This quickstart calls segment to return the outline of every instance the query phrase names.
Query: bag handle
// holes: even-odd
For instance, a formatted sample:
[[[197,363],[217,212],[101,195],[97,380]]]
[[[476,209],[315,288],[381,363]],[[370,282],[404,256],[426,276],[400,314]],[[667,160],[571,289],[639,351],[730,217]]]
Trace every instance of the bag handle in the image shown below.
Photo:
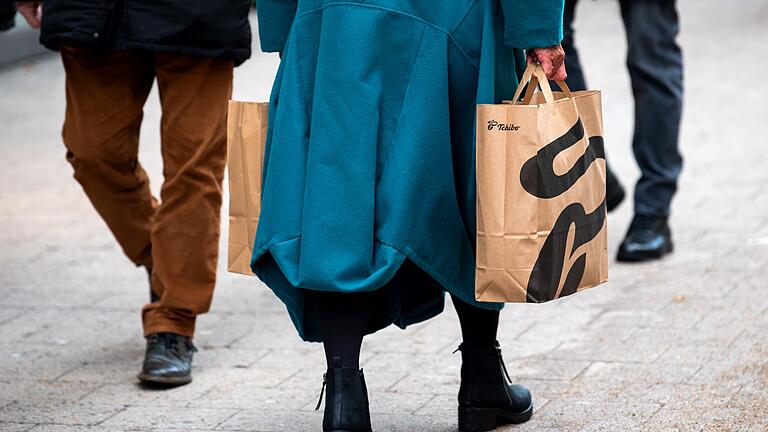
[[[529,63],[526,68],[519,82],[519,84],[513,97],[512,102],[513,104],[517,104],[520,99],[523,90],[525,86],[531,79],[533,75],[533,71],[534,69],[533,64]]]
[[[542,67],[539,63],[529,63],[521,79],[518,87],[513,98],[513,103],[519,103],[522,92],[526,84],[528,84],[525,95],[523,97],[522,104],[529,106],[537,87],[540,87],[547,103],[553,103],[555,100],[551,87]],[[568,98],[572,98],[573,94],[565,81],[559,80],[555,80],[556,83]]]

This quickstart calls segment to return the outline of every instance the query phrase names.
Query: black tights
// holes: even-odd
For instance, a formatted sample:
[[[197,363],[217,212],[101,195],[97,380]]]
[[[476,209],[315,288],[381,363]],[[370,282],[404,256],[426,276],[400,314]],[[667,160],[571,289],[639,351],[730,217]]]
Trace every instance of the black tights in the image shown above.
[[[333,367],[333,357],[341,356],[343,367],[359,368],[359,358],[364,335],[374,308],[375,298],[373,293],[363,293],[347,294],[312,291],[309,294],[317,305],[327,364],[329,369]],[[487,345],[492,344],[496,341],[499,318],[499,312],[480,308],[467,303],[452,295],[452,300],[460,321],[463,341],[468,344],[479,345]]]
[[[489,345],[494,344],[497,338],[497,334],[500,312],[486,309],[483,309],[465,302],[455,296],[451,295],[453,304],[459,318],[461,329],[463,342],[472,345]]]
[[[340,356],[342,360],[342,367],[359,368],[359,358],[363,338],[373,310],[373,293],[342,293],[320,292],[315,291],[310,294],[317,307],[328,369],[333,367],[333,357]]]

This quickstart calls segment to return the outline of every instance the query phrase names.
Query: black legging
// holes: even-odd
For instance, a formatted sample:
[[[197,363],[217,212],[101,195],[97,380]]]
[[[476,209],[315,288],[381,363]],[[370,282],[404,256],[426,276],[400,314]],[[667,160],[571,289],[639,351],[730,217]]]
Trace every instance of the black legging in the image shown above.
[[[477,307],[463,301],[455,296],[451,295],[453,304],[459,318],[461,329],[463,342],[472,345],[487,345],[494,344],[497,338],[497,334],[500,312]]]
[[[316,304],[320,323],[328,369],[332,368],[332,361],[334,356],[341,356],[343,367],[359,368],[359,359],[362,342],[365,332],[373,311],[373,293],[338,293],[311,291],[308,294]]]
[[[332,368],[332,361],[335,356],[341,356],[343,367],[359,368],[359,359],[363,338],[372,313],[374,309],[374,293],[363,293],[347,294],[312,291],[308,293],[317,306],[328,368]],[[452,295],[452,300],[460,321],[463,341],[469,344],[486,345],[495,343],[499,320],[499,312],[480,308],[467,303]]]

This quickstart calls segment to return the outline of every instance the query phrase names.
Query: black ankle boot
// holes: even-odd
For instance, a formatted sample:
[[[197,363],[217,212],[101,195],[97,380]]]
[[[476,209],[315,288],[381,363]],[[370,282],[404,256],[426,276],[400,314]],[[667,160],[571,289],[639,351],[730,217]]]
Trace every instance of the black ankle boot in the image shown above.
[[[362,369],[342,367],[341,357],[335,356],[333,360],[333,368],[328,370],[323,379],[323,389],[325,393],[326,401],[322,426],[324,432],[372,432],[371,425],[367,389]],[[321,394],[316,410],[320,407],[323,397],[323,390]]]
[[[518,385],[508,385],[510,380],[503,360],[499,343],[486,345],[470,345],[462,342],[458,349],[462,354],[461,383],[459,394],[459,432],[472,432],[493,430],[498,426],[511,423],[515,424],[524,423],[531,418],[533,411],[533,404],[530,392],[525,387]]]

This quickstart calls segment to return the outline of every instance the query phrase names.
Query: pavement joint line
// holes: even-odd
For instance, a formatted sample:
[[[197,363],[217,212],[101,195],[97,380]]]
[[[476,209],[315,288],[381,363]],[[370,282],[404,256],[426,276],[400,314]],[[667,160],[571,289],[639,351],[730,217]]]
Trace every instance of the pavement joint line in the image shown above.
[[[693,374],[692,374],[686,379],[681,384],[688,385],[692,384],[692,381],[699,372],[703,370],[704,366],[705,365],[700,365]]]
[[[364,360],[361,359],[361,360],[360,364],[361,368],[366,364],[367,364],[377,357],[382,355],[382,353],[374,352],[373,352],[371,356]]]
[[[275,385],[266,387],[267,388],[277,388],[292,378],[296,376],[300,376],[303,371],[304,373],[304,368],[300,368],[300,369],[291,374],[287,377]]]
[[[537,408],[535,404],[535,398],[534,400],[534,414],[542,410],[546,407],[551,404],[551,400],[547,399],[540,405]]]
[[[513,340],[519,340],[519,338],[525,334],[534,327],[537,323],[535,322],[531,322],[530,324],[521,331],[515,335],[512,339]]]
[[[742,338],[747,336],[748,331],[746,330],[742,330],[742,332],[737,335],[727,346],[728,349],[733,348],[734,345]]]
[[[703,314],[702,315],[691,328],[691,330],[696,330],[699,324],[700,324],[705,321],[705,318],[710,315],[716,312],[722,311],[722,307],[721,309],[713,310],[708,311]]]
[[[597,362],[592,361],[587,364],[588,365],[583,366],[581,370],[575,375],[573,377],[570,381],[575,381],[579,379],[590,367],[596,363]]]
[[[256,366],[258,368],[257,363],[271,354],[274,353],[274,349],[266,349],[264,353],[259,356],[254,360],[251,363],[247,364],[247,368],[250,368]]]
[[[641,329],[639,328],[635,328],[635,329],[622,339],[621,340],[620,342],[622,343],[626,343],[627,342],[635,336],[638,334]]]
[[[545,353],[539,354],[538,355],[541,355],[544,359],[549,360],[560,360],[557,358],[553,358],[552,355],[560,350],[561,347],[567,343],[568,342],[560,342],[550,351]],[[528,356],[524,358],[527,358],[534,357],[537,355],[531,355],[533,356]]]
[[[593,318],[589,320],[584,324],[588,327],[591,327],[594,322],[599,318],[609,312],[609,310],[605,308],[602,308],[600,312],[593,317]]]
[[[391,389],[394,389],[397,385],[405,380],[412,375],[412,372],[407,372],[406,374],[402,376],[398,379],[391,385],[386,388],[385,391],[390,392],[395,392]]]
[[[641,424],[643,426],[648,424],[653,421],[656,416],[666,407],[667,403],[661,403],[657,404],[659,405],[657,409],[652,412],[648,417],[648,418],[644,419]]]
[[[217,429],[231,419],[242,412],[242,410],[237,410],[225,419],[221,421],[212,428],[213,430]]]
[[[254,332],[250,330],[249,330],[239,336],[223,347],[225,349],[233,349],[233,346],[239,342],[244,338],[250,335]],[[208,349],[212,348],[214,347],[208,347],[210,348]]]
[[[409,415],[417,415],[416,413],[421,409],[428,405],[429,405],[429,403],[436,399],[437,399],[441,396],[440,395],[432,394],[430,398],[419,406],[411,411]]]
[[[114,413],[108,417],[94,424],[94,425],[99,426],[103,424],[107,421],[113,418],[119,414],[128,410],[129,405],[123,405],[121,408]]]
[[[79,403],[81,402],[89,396],[95,393],[99,390],[106,387],[108,385],[104,383],[97,383],[100,384],[82,396],[76,399],[76,402]]]
[[[672,347],[671,345],[667,345],[655,358],[649,362],[645,362],[643,363],[650,364],[666,364],[660,360]]]

